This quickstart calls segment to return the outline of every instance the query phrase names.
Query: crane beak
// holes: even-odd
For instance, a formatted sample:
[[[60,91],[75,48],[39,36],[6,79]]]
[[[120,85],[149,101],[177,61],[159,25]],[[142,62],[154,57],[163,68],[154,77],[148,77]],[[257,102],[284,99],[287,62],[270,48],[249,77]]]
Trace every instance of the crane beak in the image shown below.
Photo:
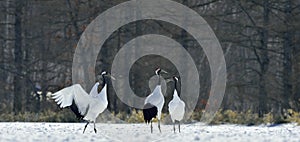
[[[166,83],[168,83],[174,80],[172,78],[168,78],[164,81],[166,81]]]
[[[169,73],[168,72],[162,69],[161,68],[161,72],[165,73]]]
[[[112,80],[116,80],[115,77],[113,77],[110,73],[109,76]]]

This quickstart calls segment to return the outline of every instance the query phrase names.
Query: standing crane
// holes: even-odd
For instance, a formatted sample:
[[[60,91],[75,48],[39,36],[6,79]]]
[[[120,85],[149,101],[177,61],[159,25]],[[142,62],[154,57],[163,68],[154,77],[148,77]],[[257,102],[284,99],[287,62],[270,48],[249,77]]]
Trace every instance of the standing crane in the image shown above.
[[[185,103],[180,99],[180,95],[178,95],[177,91],[177,87],[178,79],[177,77],[173,77],[174,83],[175,81],[174,85],[174,88],[173,99],[169,102],[168,107],[169,113],[170,113],[173,124],[174,134],[175,132],[175,123],[178,122],[178,128],[180,133],[180,121],[183,119],[185,111]]]
[[[156,69],[155,73],[158,77],[158,83],[151,94],[150,95],[146,97],[144,104],[143,111],[144,119],[147,124],[150,123],[151,130],[151,134],[153,132],[152,119],[156,117],[157,117],[158,121],[158,126],[160,133],[161,131],[160,125],[161,113],[165,101],[161,89],[161,78],[160,73],[162,72],[167,73],[167,72],[159,68],[157,69]]]

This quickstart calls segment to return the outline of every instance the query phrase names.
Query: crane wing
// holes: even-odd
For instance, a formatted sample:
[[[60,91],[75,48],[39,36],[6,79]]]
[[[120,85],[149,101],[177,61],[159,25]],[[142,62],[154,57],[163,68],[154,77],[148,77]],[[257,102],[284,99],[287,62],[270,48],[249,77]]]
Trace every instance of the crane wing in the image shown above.
[[[144,104],[150,103],[156,106],[160,105],[158,106],[160,107],[162,103],[163,106],[164,101],[164,97],[161,91],[161,87],[162,86],[158,85],[156,87],[150,95],[146,97]]]
[[[177,103],[173,101],[175,100],[171,100],[168,105],[168,110],[170,114],[173,114],[176,109],[177,104],[175,104]]]
[[[174,90],[173,99],[169,102],[168,107],[169,112],[170,114],[175,113],[179,113],[176,111],[183,112],[184,114],[185,103],[180,99],[176,90]]]
[[[64,108],[72,105],[73,100],[74,101],[77,107],[80,114],[84,115],[88,107],[89,101],[90,100],[88,95],[84,89],[82,88],[80,84],[75,84],[73,85],[65,88],[53,94],[52,93],[52,98],[56,100],[54,101],[62,108]]]
[[[97,97],[99,93],[98,90],[99,86],[100,87],[98,82],[96,82],[94,86],[92,88],[89,94],[90,96]]]

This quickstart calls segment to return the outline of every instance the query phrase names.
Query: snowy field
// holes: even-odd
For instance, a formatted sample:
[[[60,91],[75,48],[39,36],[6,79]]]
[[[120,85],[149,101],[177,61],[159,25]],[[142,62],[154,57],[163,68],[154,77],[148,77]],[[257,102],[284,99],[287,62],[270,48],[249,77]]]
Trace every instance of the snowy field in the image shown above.
[[[295,124],[288,124],[273,126],[251,126],[229,125],[216,125],[212,126],[199,123],[182,125],[181,129],[181,133],[173,133],[172,125],[162,125],[162,133],[159,133],[156,122],[154,125],[154,131],[151,135],[149,125],[143,124],[111,124],[97,123],[96,125],[98,132],[96,135],[93,130],[93,125],[88,125],[86,132],[82,134],[84,123],[4,123],[0,123],[0,142],[37,142],[44,141],[57,142],[92,141],[160,141],[165,142],[170,141],[174,142],[179,141],[179,142],[192,141],[200,141],[204,142],[209,141],[217,142],[248,141],[257,141],[270,142],[283,141],[287,142],[296,141],[300,141],[300,127]]]

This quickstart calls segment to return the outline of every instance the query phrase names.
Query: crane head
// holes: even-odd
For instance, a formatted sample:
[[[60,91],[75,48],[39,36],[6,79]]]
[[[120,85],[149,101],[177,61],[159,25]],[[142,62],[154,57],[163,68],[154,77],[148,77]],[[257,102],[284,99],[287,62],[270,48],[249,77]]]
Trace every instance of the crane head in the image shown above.
[[[179,79],[177,79],[179,78],[175,76],[173,77],[174,81],[177,81],[177,83]]]
[[[104,71],[100,74],[102,75],[106,75],[107,73],[108,72]]]
[[[155,70],[155,74],[158,75],[160,74],[161,70],[162,69],[158,68]]]
[[[113,80],[115,80],[115,78],[107,72],[105,71],[104,70],[101,74],[103,77],[107,75],[109,77]]]
[[[169,73],[168,72],[164,70],[159,67],[155,70],[155,74],[158,75],[160,75],[161,72],[165,73]]]

